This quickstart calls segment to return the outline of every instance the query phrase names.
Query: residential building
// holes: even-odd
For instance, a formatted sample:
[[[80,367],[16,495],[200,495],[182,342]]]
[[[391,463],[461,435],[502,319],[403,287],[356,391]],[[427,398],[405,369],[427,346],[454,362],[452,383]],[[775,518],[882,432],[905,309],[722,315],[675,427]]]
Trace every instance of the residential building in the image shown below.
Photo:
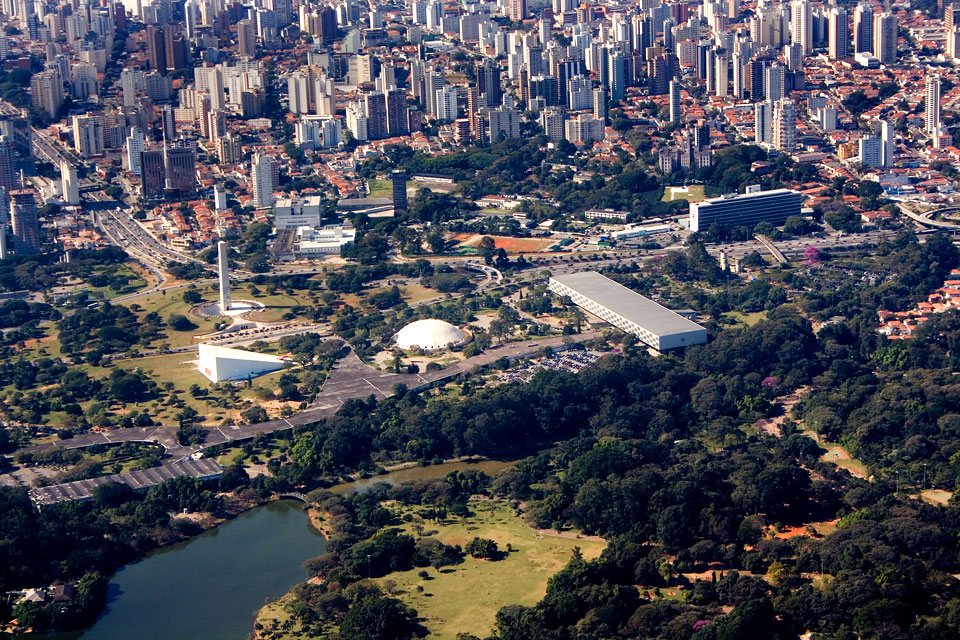
[[[63,199],[68,205],[75,206],[80,204],[80,199],[77,169],[67,161],[62,161],[60,166],[61,174],[61,184]]]
[[[258,208],[268,208],[273,206],[274,202],[273,193],[277,183],[278,169],[272,157],[257,152],[251,162],[251,171],[254,206]]]
[[[793,101],[787,98],[785,98],[774,103],[772,124],[773,142],[773,146],[782,151],[793,151],[796,146],[796,110]]]

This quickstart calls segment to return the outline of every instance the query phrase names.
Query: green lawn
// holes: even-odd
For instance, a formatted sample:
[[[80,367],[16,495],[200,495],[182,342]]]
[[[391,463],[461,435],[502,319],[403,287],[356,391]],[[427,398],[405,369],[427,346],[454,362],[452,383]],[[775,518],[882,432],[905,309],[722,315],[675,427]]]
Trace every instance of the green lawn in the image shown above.
[[[265,305],[266,309],[250,314],[251,319],[260,322],[278,322],[283,320],[283,316],[289,312],[294,307],[299,306],[312,307],[316,306],[309,296],[307,291],[299,291],[292,295],[280,292],[271,295],[266,293],[256,296],[251,296],[248,290],[243,290],[242,295],[247,299],[255,301]]]
[[[694,202],[698,202],[705,199],[705,190],[703,185],[687,185],[685,194],[674,190],[670,187],[665,187],[662,199],[663,202],[669,202],[681,200],[685,200]]]
[[[101,296],[110,299],[118,296],[135,292],[147,286],[147,282],[142,276],[140,272],[127,264],[122,264],[114,267],[113,272],[118,275],[124,275],[130,277],[131,279],[126,286],[119,290],[109,286],[99,287],[87,287],[86,290],[94,295],[95,298]]]
[[[752,326],[766,317],[766,311],[746,313],[735,311],[730,311],[721,315],[731,318],[737,322],[748,326]]]
[[[165,323],[171,315],[186,315],[197,328],[187,331],[176,331],[168,327],[162,331],[167,336],[155,342],[150,348],[155,348],[163,344],[167,344],[173,347],[185,346],[195,344],[194,336],[204,335],[213,331],[216,320],[212,318],[201,319],[189,315],[189,311],[194,305],[183,300],[183,296],[186,289],[180,289],[168,292],[159,292],[137,298],[123,304],[133,309],[141,317],[151,312],[157,312]],[[214,284],[198,285],[198,289],[204,301],[215,301],[218,297],[218,293]],[[236,288],[232,293],[240,294],[246,292]]]
[[[168,383],[174,385],[171,392],[162,391],[159,406],[153,408],[154,400],[149,403],[151,415],[165,424],[175,424],[175,416],[181,409],[165,401],[174,391],[186,405],[195,408],[206,424],[220,424],[224,418],[237,419],[240,411],[258,405],[264,406],[272,415],[277,412],[263,400],[263,396],[275,389],[283,370],[256,378],[250,387],[243,385],[237,387],[227,384],[216,385],[208,381],[196,368],[196,355],[194,351],[175,354],[120,361],[117,366],[127,370],[140,369],[162,388]],[[208,396],[195,398],[188,392],[193,383],[207,390]],[[218,406],[218,399],[226,399],[233,395],[237,397],[236,406],[226,407]]]
[[[465,545],[475,536],[493,539],[502,551],[509,543],[515,550],[499,561],[488,561],[467,557],[462,564],[444,568],[440,571],[428,569],[431,579],[424,580],[418,576],[420,569],[391,574],[377,581],[382,585],[389,580],[396,582],[395,594],[418,611],[431,635],[439,640],[454,639],[459,631],[485,637],[491,633],[497,612],[501,607],[512,604],[533,605],[544,596],[548,579],[567,564],[575,547],[580,547],[585,558],[596,558],[606,546],[605,542],[544,536],[538,539],[536,533],[505,502],[489,501],[472,501],[469,506],[474,516],[463,521],[455,519],[446,524],[423,523],[427,531],[436,530],[432,535],[447,544]],[[414,529],[412,522],[403,527],[408,533]],[[422,592],[417,591],[418,586],[424,587]]]

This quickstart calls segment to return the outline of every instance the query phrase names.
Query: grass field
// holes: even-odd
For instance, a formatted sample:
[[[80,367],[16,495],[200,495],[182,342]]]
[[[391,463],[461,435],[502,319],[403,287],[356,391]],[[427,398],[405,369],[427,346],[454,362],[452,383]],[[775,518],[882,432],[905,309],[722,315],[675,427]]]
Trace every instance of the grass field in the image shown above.
[[[721,314],[734,320],[738,323],[744,324],[748,326],[752,326],[766,317],[766,312],[762,311],[758,312],[746,313],[735,311],[732,311]]]
[[[250,314],[251,319],[258,322],[278,322],[283,320],[283,316],[297,306],[315,306],[305,291],[295,296],[279,292],[272,295],[260,295],[255,297],[250,295],[248,290],[241,290],[246,299],[251,299],[266,306],[264,310]]]
[[[163,388],[167,382],[173,385],[171,393],[179,391],[178,395],[185,404],[197,410],[204,424],[219,424],[227,417],[236,419],[242,410],[258,405],[263,406],[272,416],[280,404],[271,400],[265,401],[260,397],[266,391],[271,391],[277,387],[279,378],[285,370],[278,371],[257,378],[251,387],[242,386],[237,387],[213,385],[196,368],[196,355],[192,352],[176,354],[148,357],[118,362],[117,366],[127,370],[139,369]],[[151,414],[166,424],[176,424],[175,415],[180,411],[178,407],[161,402],[159,407],[150,409]],[[235,389],[239,408],[229,409],[217,405],[217,400],[232,395],[229,391]],[[209,391],[207,396],[195,398],[188,392],[193,383]]]
[[[94,294],[94,298],[98,295],[103,295],[106,299],[111,299],[120,295],[134,292],[147,286],[147,282],[144,278],[139,270],[133,268],[128,264],[117,265],[114,271],[117,275],[125,275],[131,278],[130,282],[121,290],[116,290],[111,287],[87,287],[87,291]]]
[[[544,536],[538,540],[536,534],[506,503],[493,501],[472,501],[469,505],[474,517],[441,525],[426,524],[426,530],[436,530],[434,537],[447,544],[465,545],[475,536],[493,539],[502,551],[509,543],[514,550],[501,560],[491,562],[467,557],[462,564],[444,568],[439,572],[429,568],[430,580],[424,580],[418,576],[420,569],[390,574],[379,581],[381,585],[389,579],[396,583],[396,595],[418,610],[432,636],[440,640],[454,639],[459,631],[485,637],[492,631],[496,613],[501,607],[511,604],[533,605],[544,596],[548,578],[565,566],[570,559],[573,547],[580,547],[585,558],[596,558],[605,546],[605,542]],[[409,531],[414,527],[409,524],[404,526]],[[417,591],[418,586],[424,587],[422,592]]]
[[[705,199],[705,191],[703,185],[689,185],[685,187],[665,187],[662,202],[668,202],[682,200],[694,202],[698,202]]]
[[[381,180],[371,179],[367,181],[369,193],[369,197],[392,197],[392,180]],[[417,184],[408,180],[406,186],[408,190]]]
[[[175,314],[188,316],[197,328],[189,331],[175,331],[168,327],[163,330],[166,337],[159,340],[156,344],[168,344],[173,347],[186,346],[194,343],[194,336],[207,334],[214,330],[215,319],[202,319],[189,316],[189,310],[193,305],[183,301],[184,290],[176,290],[165,293],[159,292],[137,298],[126,304],[134,308],[141,318],[151,312],[157,312],[165,323],[170,316]],[[217,293],[213,284],[197,286],[205,302],[217,300]],[[241,289],[234,292],[240,294]]]

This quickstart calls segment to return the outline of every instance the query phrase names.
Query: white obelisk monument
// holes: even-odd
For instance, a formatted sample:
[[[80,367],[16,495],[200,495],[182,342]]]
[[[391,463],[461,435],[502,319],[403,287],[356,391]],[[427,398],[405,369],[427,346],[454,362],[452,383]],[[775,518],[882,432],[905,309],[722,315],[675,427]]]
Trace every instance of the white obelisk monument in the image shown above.
[[[220,296],[220,311],[225,312],[231,310],[232,306],[230,290],[229,263],[229,248],[226,242],[220,241],[218,244],[218,265]]]

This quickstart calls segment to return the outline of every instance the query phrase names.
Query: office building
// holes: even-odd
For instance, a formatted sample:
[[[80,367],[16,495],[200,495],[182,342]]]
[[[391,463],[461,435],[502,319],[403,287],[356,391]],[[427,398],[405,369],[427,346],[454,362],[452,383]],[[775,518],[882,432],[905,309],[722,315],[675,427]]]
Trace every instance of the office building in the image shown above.
[[[237,23],[238,31],[238,56],[254,57],[256,53],[256,28],[253,22],[247,18]]]
[[[494,61],[485,59],[482,63],[478,64],[476,69],[477,79],[477,87],[478,95],[485,98],[485,106],[496,107],[502,103],[502,96],[501,73],[499,65]]]
[[[577,306],[626,332],[634,335],[646,344],[660,351],[707,343],[707,333],[704,328],[655,302],[592,270],[577,273],[552,276],[547,287],[556,295],[569,297]]]
[[[16,167],[16,157],[14,149],[14,143],[12,139],[5,135],[0,135],[0,187],[9,192],[11,190],[19,186],[19,179]]]
[[[284,359],[277,356],[201,343],[198,347],[198,370],[209,380],[214,383],[226,381],[246,380],[279,370],[284,367]]]
[[[155,200],[163,198],[166,179],[166,169],[164,159],[164,151],[159,149],[141,151],[140,158],[141,195],[147,200]]]
[[[395,213],[401,213],[406,211],[408,207],[407,194],[407,174],[401,170],[393,170],[390,177],[392,185],[392,199]]]
[[[386,100],[386,96],[381,92],[374,92],[363,95],[363,111],[367,119],[367,140],[374,140],[387,138],[389,134],[388,129],[388,117]]]
[[[172,197],[182,197],[196,192],[197,183],[196,170],[196,151],[193,147],[181,146],[174,146],[166,151],[165,165],[169,186],[173,190]]]
[[[32,188],[12,189],[8,194],[10,202],[10,213],[15,243],[15,248],[18,253],[27,254],[39,253],[41,247],[39,227],[37,216],[36,193]]]
[[[311,196],[298,198],[277,198],[273,205],[274,219],[274,226],[277,231],[283,230],[296,229],[303,226],[314,227],[321,226],[322,216],[323,198],[319,196]]]
[[[740,195],[732,194],[690,204],[690,230],[695,231],[706,231],[714,223],[729,228],[737,226],[744,226],[751,229],[760,222],[768,222],[776,226],[783,225],[788,217],[800,215],[802,194],[796,191],[781,189],[766,191],[757,191],[748,189],[748,193]]]

